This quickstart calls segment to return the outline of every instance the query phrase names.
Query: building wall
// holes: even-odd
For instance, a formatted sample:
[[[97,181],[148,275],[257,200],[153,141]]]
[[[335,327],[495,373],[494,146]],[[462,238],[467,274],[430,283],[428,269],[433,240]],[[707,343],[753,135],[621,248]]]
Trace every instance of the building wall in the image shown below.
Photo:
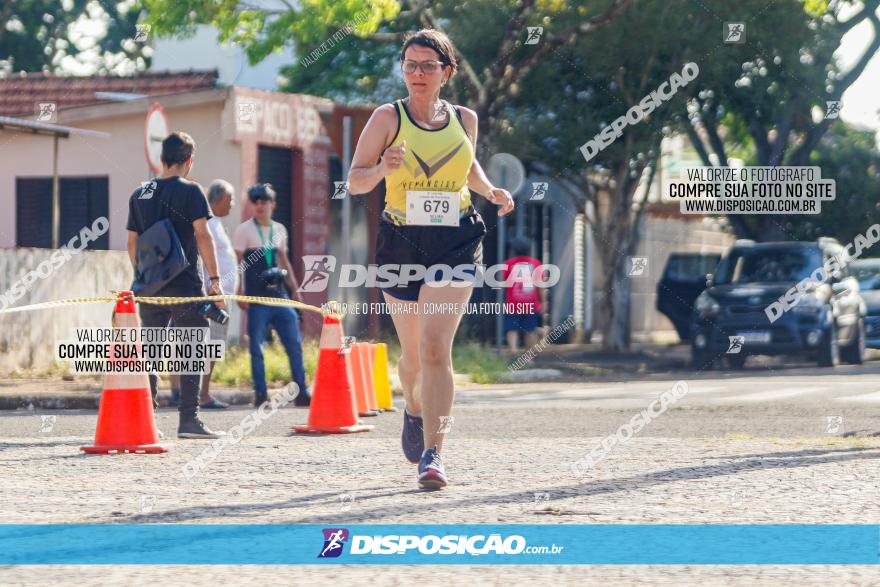
[[[113,306],[109,303],[81,304],[31,312],[0,314],[0,374],[8,374],[14,370],[46,368],[51,364],[55,355],[54,343],[73,338],[76,328],[109,327]],[[125,290],[131,282],[131,268],[126,253],[118,251],[85,251],[54,270],[47,279],[36,279],[25,296],[9,305],[18,306],[47,301],[110,295],[110,290]],[[0,251],[0,291],[6,292],[11,285],[51,256],[53,249],[14,248]]]
[[[110,249],[126,250],[128,202],[131,192],[150,177],[144,150],[144,122],[149,103],[144,101],[143,111],[76,122],[76,127],[112,133],[107,139],[75,135],[59,140],[59,175],[64,176],[109,176]],[[241,188],[240,146],[231,141],[222,139],[220,123],[223,103],[217,102],[193,106],[166,108],[170,130],[183,130],[192,135],[198,145],[191,177],[206,186],[215,178],[223,178]],[[5,213],[0,216],[0,247],[14,247],[16,242],[15,225],[15,182],[17,177],[52,177],[53,138],[48,136],[4,131],[0,133],[0,205]],[[230,217],[224,222],[228,230],[235,226],[235,218]]]
[[[633,340],[678,341],[673,324],[667,318],[656,310],[656,288],[670,254],[674,252],[725,253],[735,240],[731,234],[722,232],[718,222],[711,219],[687,220],[677,217],[648,215],[645,220],[643,237],[635,256],[648,258],[647,269],[643,275],[631,278],[631,300],[630,315],[632,336]]]

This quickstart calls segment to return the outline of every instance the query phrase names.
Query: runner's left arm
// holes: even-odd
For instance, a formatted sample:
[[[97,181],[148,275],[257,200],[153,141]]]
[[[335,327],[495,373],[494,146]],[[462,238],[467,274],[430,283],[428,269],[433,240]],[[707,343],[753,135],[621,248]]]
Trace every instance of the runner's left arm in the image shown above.
[[[484,197],[494,204],[501,206],[498,212],[498,216],[503,216],[514,210],[515,204],[510,193],[504,189],[494,187],[475,156],[468,174],[467,184],[468,188]],[[476,152],[476,148],[478,132],[478,121],[476,113],[472,110],[464,107],[458,107],[462,117],[462,121]]]

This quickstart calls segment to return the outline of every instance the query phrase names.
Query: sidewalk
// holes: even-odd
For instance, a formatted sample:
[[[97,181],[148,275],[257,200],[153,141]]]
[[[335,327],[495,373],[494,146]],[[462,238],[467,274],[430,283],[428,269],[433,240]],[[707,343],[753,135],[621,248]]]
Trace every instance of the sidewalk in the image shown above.
[[[655,373],[665,373],[687,368],[689,359],[689,348],[684,345],[662,345],[647,343],[635,343],[631,351],[620,353],[608,353],[596,344],[549,345],[523,368],[503,374],[502,381],[513,383],[531,383],[549,381],[583,381],[586,377],[593,381],[618,380],[622,377]],[[100,401],[101,379],[94,377],[79,377],[73,381],[64,381],[59,378],[38,379],[34,378],[6,379],[0,378],[0,410],[45,409],[97,409]],[[217,399],[235,405],[247,405],[253,401],[253,390],[247,386],[236,387],[212,385],[211,393]],[[160,383],[159,406],[167,407],[170,396],[167,384]],[[470,376],[456,373],[456,385],[470,384]],[[400,387],[396,374],[392,373],[392,390],[399,393]],[[512,363],[519,355],[505,357]]]
[[[57,379],[7,379],[0,381],[0,410],[65,409],[81,409],[94,410],[98,409],[102,388],[101,379],[91,379],[71,381],[64,381]],[[244,405],[253,402],[253,391],[249,389],[220,386],[212,386],[211,393],[213,397],[234,405]],[[161,383],[158,400],[161,407],[168,407],[170,398],[170,392],[167,385]]]

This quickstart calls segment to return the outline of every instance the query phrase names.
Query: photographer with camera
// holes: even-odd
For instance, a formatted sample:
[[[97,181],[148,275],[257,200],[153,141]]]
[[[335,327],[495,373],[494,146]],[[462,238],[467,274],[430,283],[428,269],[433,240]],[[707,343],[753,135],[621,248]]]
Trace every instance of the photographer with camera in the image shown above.
[[[203,263],[210,285],[207,292],[211,295],[221,294],[214,244],[207,222],[212,216],[205,194],[198,183],[185,179],[192,169],[195,143],[187,133],[177,132],[168,135],[162,143],[163,174],[134,191],[130,199],[127,224],[129,257],[136,273],[132,289],[137,295],[163,297],[200,297],[204,295],[201,271]],[[228,319],[222,302],[169,305],[137,304],[143,328],[166,328],[171,325],[181,328],[208,328],[208,317],[221,320]],[[201,383],[201,374],[180,374],[180,393],[178,438],[216,439],[223,433],[214,433],[200,420],[198,399]],[[158,391],[158,374],[150,373],[149,379],[154,402]]]
[[[276,194],[271,184],[257,184],[248,188],[248,197],[254,208],[254,217],[238,225],[233,237],[233,244],[240,267],[244,262],[243,294],[247,295],[290,299],[290,291],[301,302],[287,251],[288,236],[285,228],[281,223],[271,220],[276,204]],[[255,390],[255,407],[268,401],[268,396],[262,347],[270,325],[275,328],[288,356],[292,378],[300,390],[294,401],[295,406],[309,406],[311,398],[306,386],[299,325],[299,314],[292,308],[240,303],[240,307],[247,311],[248,331],[252,373]]]

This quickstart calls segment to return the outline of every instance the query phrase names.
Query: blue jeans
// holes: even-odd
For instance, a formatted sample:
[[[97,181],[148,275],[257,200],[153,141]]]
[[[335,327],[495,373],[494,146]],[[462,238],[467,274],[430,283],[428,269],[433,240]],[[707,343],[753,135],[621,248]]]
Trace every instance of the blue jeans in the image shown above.
[[[267,392],[264,361],[262,345],[266,337],[268,326],[272,325],[276,330],[288,356],[292,376],[294,381],[303,393],[306,389],[301,343],[302,339],[298,324],[298,315],[292,308],[265,306],[251,304],[248,309],[248,325],[249,345],[252,373],[256,396],[264,396]]]

